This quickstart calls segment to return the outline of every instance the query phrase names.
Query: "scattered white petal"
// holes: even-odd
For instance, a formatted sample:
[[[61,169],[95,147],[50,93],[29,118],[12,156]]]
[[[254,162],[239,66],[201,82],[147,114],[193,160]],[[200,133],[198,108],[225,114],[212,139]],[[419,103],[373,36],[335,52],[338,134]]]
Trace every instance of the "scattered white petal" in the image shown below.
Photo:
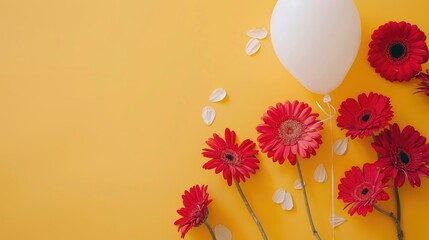
[[[252,38],[261,39],[267,38],[266,37],[268,33],[266,29],[264,28],[259,28],[257,29],[252,29],[247,32],[247,35]]]
[[[230,230],[224,226],[220,224],[219,224],[215,226],[214,230],[216,239],[219,240],[230,240],[232,239],[232,235]]]
[[[323,183],[327,181],[327,173],[325,168],[323,164],[324,163],[322,163],[318,165],[314,173],[313,178],[319,183]]]
[[[301,180],[298,178],[294,183],[294,188],[298,190],[302,189],[303,186]],[[305,186],[305,181],[304,184]]]
[[[254,38],[253,38],[249,40],[246,46],[246,48],[245,50],[247,55],[252,55],[256,53],[260,48],[261,45],[260,44],[259,40],[258,40]]]
[[[211,95],[210,94],[209,101],[213,102],[217,102],[221,101],[226,97],[226,93],[225,89],[221,88],[216,88],[218,89],[215,89]]]
[[[348,140],[347,138],[343,138],[336,141],[333,146],[333,151],[334,149],[335,154],[339,155],[343,155],[346,152],[348,144]]]
[[[330,222],[332,224],[330,225],[334,227],[334,228],[340,225],[346,221],[346,219],[340,216],[336,215],[334,215]]]
[[[272,201],[278,204],[282,204],[280,203],[284,202],[285,198],[285,194],[286,194],[285,190],[282,188],[279,189],[274,192],[274,193],[272,197]]]
[[[214,108],[210,106],[207,106],[203,108],[202,113],[202,117],[205,124],[209,126],[213,123],[214,119],[216,114]]]
[[[282,209],[284,210],[288,210],[288,211],[293,209],[293,200],[291,195],[290,192],[286,192],[284,200],[281,205]]]

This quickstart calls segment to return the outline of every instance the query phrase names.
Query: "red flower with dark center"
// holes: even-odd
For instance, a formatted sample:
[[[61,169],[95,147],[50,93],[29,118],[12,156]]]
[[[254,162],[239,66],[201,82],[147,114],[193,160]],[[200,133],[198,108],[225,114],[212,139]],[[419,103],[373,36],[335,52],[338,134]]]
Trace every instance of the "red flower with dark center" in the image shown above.
[[[420,80],[420,83],[418,89],[417,87],[418,91],[416,93],[422,92],[428,96],[429,96],[429,68],[428,70],[427,68],[426,73],[421,72],[416,75],[416,78]]]
[[[368,59],[372,67],[374,67],[376,72],[380,74],[384,78],[391,81],[407,81],[414,77],[417,73],[421,71],[421,64],[427,62],[429,57],[428,48],[425,41],[427,36],[415,25],[404,22],[393,22],[391,21],[381,26],[372,33],[372,40],[369,44],[369,54]]]
[[[388,200],[389,196],[383,189],[387,187],[383,181],[385,174],[373,164],[365,164],[362,171],[359,167],[355,166],[350,170],[345,172],[345,177],[340,179],[340,184],[338,185],[339,193],[337,199],[343,199],[344,203],[349,203],[344,207],[346,208],[350,205],[352,205],[348,212],[351,216],[355,213],[365,216],[368,212],[372,212],[374,204],[379,200]]]
[[[191,228],[196,227],[200,225],[205,222],[208,216],[208,206],[212,201],[212,199],[209,199],[209,195],[207,191],[207,185],[202,185],[202,187],[198,185],[191,187],[189,191],[185,191],[182,197],[184,207],[177,211],[182,217],[173,223],[178,226],[178,229],[181,233],[181,238],[184,238],[186,234]]]
[[[375,141],[372,145],[379,155],[379,159],[374,163],[385,170],[386,175],[391,177],[394,181],[394,186],[401,187],[404,183],[406,177],[412,187],[419,186],[421,185],[420,176],[429,177],[429,169],[427,166],[429,163],[429,144],[426,143],[426,138],[424,137],[410,125],[406,126],[401,132],[398,124],[390,125],[390,129],[386,129],[377,136],[375,137]]]
[[[307,104],[296,101],[292,102],[288,101],[283,104],[279,103],[274,107],[270,107],[262,118],[263,122],[255,129],[259,132],[258,141],[263,153],[267,153],[268,157],[272,158],[274,162],[278,161],[282,165],[286,158],[289,160],[292,165],[295,165],[297,153],[304,158],[308,158],[312,155],[316,154],[316,150],[322,142],[320,132],[323,123],[317,120],[318,113],[311,113],[311,109]]]
[[[259,169],[259,160],[255,157],[259,150],[255,150],[256,143],[248,139],[244,140],[239,146],[236,142],[236,135],[234,131],[230,131],[227,127],[225,130],[225,139],[223,139],[216,134],[213,134],[213,138],[209,138],[206,142],[210,148],[204,148],[202,154],[204,157],[212,159],[203,165],[203,169],[211,169],[215,168],[215,174],[222,172],[224,179],[226,179],[229,186],[232,184],[233,177],[238,182],[240,182],[240,178],[244,183],[246,179],[245,177],[250,178],[250,173],[255,174],[257,169]]]
[[[362,138],[371,135],[373,132],[385,127],[389,124],[389,122],[393,117],[393,113],[389,98],[385,96],[371,92],[368,96],[364,93],[360,94],[357,99],[349,98],[342,102],[340,106],[339,113],[340,114],[337,119],[337,126],[348,131],[345,134],[353,139],[357,137]]]

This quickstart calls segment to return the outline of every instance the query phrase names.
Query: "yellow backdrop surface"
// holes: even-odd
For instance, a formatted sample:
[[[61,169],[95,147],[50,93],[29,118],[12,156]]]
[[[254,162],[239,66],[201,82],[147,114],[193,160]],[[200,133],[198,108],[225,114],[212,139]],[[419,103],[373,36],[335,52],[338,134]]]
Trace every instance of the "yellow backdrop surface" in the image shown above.
[[[181,207],[181,193],[195,184],[208,184],[212,202],[208,220],[212,225],[223,224],[232,231],[233,239],[246,240],[260,239],[259,234],[235,188],[229,187],[220,175],[201,169],[205,160],[200,154],[205,140],[215,132],[222,133],[225,127],[235,130],[240,139],[250,138],[256,140],[257,134],[255,129],[267,107],[278,102],[297,99],[308,103],[319,113],[315,101],[322,98],[306,90],[282,67],[275,55],[269,37],[261,41],[262,47],[256,55],[249,57],[244,51],[247,29],[268,27],[275,1],[235,0],[202,1],[198,0],[170,1],[140,0],[77,0],[69,1],[47,0],[0,0],[0,240],[126,240],[149,239],[170,240],[180,238],[173,223],[179,216],[175,211]],[[362,23],[362,43],[356,60],[342,85],[332,93],[333,104],[337,107],[346,97],[355,97],[360,93],[374,91],[390,97],[395,114],[394,121],[403,126],[410,123],[425,136],[429,136],[429,98],[422,94],[413,95],[416,82],[394,83],[381,79],[366,61],[371,31],[390,20],[404,20],[415,24],[429,34],[428,0],[356,0]],[[287,164],[280,166],[259,153],[260,169],[242,187],[264,227],[270,239],[312,239],[300,190],[293,189],[293,183],[298,176],[295,168]],[[316,156],[302,162],[315,224],[323,239],[331,239],[330,216],[330,183],[318,184],[312,180],[312,173],[320,162],[330,165],[329,128],[326,124],[323,131],[324,143]],[[408,183],[400,189],[403,211],[403,228],[407,240],[429,239],[426,216],[429,211],[429,179],[423,179],[421,188],[411,188]],[[336,239],[395,239],[394,223],[390,219],[376,212],[365,217],[347,215],[342,202],[335,200],[335,211],[346,218],[347,222],[335,230]],[[377,155],[370,147],[370,139],[350,141],[347,155],[336,158],[336,181],[352,166],[374,161]],[[296,205],[291,212],[284,211],[270,200],[273,192],[281,186],[291,192]],[[208,104],[218,112],[214,124],[208,128],[201,119],[201,109]],[[219,103],[209,103],[208,96],[217,87],[226,88],[228,99]],[[210,235],[203,226],[190,231],[185,239],[209,239]],[[335,138],[343,137],[345,133],[334,127]],[[393,211],[393,200],[381,205]]]

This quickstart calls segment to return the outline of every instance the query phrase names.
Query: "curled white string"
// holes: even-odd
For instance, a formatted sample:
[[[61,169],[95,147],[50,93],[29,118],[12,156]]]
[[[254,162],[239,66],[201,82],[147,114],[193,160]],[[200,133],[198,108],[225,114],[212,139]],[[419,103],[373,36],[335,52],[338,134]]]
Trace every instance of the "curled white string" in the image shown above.
[[[321,122],[324,122],[332,119],[337,113],[337,112],[334,106],[331,105],[331,99],[329,95],[327,95],[323,98],[323,102],[327,105],[328,111],[326,111],[322,105],[317,101],[316,102],[316,103],[321,111],[328,117],[319,121]],[[332,124],[333,123],[329,124],[332,125]]]
[[[334,222],[335,210],[335,205],[334,201],[335,199],[334,192],[335,188],[334,177],[334,164],[333,135],[333,119],[337,112],[334,106],[332,106],[331,102],[331,98],[329,95],[325,95],[323,99],[323,101],[326,105],[328,110],[325,110],[323,106],[317,101],[316,102],[316,103],[320,109],[320,110],[328,117],[319,121],[324,122],[329,120],[330,129],[331,153],[331,207],[332,211],[331,216],[332,238],[333,239],[335,239],[335,234],[333,220]]]

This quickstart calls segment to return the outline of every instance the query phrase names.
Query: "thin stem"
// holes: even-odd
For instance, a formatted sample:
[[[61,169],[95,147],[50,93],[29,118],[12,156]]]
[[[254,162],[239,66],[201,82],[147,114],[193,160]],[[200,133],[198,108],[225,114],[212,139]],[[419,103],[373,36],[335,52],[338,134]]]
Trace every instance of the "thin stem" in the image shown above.
[[[253,211],[242,190],[238,182],[234,179],[234,182],[237,189],[238,190],[241,197],[248,210],[256,224],[257,225],[260,232],[264,240],[268,240],[268,239],[266,235],[262,226],[257,217]]]
[[[334,141],[333,134],[333,120],[334,115],[332,114],[332,110],[333,106],[328,102],[325,104],[328,106],[330,119],[329,120],[330,129],[331,157],[331,180],[332,178],[331,185],[331,209],[332,213],[331,214],[332,222],[335,215],[335,184],[334,165],[334,150],[333,143],[334,145],[333,139]],[[331,228],[332,232],[332,239],[335,239],[335,228],[333,223]]]
[[[302,187],[306,209],[307,210],[307,214],[310,224],[313,234],[316,239],[321,240],[321,239],[313,223],[313,222],[309,205],[306,192],[304,181],[303,179],[301,170],[298,159],[297,158],[296,162],[299,175],[301,183],[302,183]]]
[[[213,240],[216,240],[216,238],[212,228],[208,222],[206,221],[205,220],[204,224],[207,228],[208,229]]]
[[[395,196],[396,202],[397,218],[397,219],[400,224],[401,218],[401,207],[400,202],[399,191],[398,187],[395,186],[394,189]]]
[[[374,208],[379,212],[391,218],[394,222],[396,226],[398,240],[403,240],[403,232],[400,226],[400,222],[399,221],[394,215],[392,212],[388,212],[382,209],[376,205],[374,205]]]
[[[376,137],[373,131],[371,134],[375,144],[376,141]],[[381,155],[377,152],[377,160],[380,159]]]

